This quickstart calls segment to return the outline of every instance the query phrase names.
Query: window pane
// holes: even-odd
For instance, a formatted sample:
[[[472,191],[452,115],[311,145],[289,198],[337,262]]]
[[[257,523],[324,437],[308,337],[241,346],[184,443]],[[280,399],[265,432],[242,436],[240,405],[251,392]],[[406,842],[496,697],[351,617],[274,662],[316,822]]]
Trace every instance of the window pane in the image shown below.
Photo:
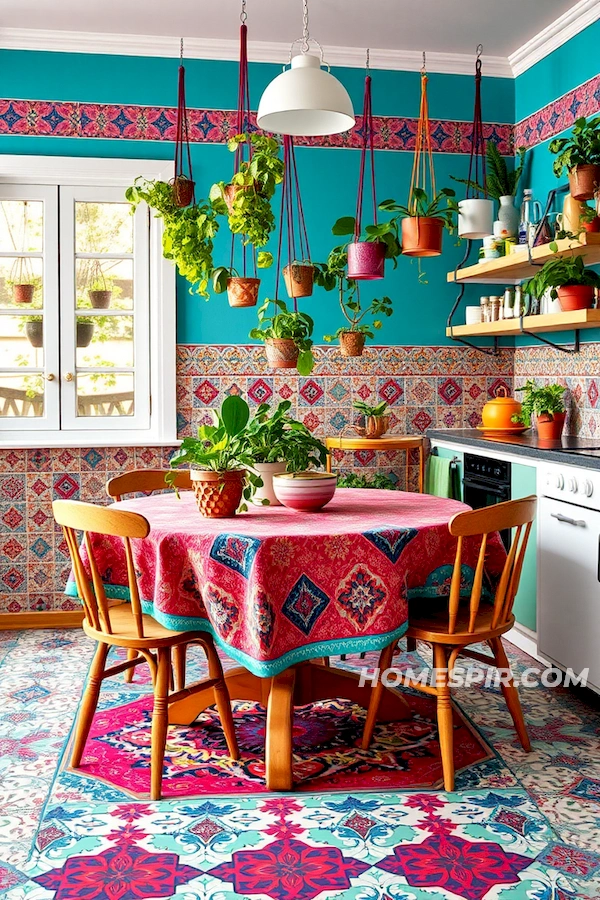
[[[0,417],[10,417],[14,418],[27,417],[38,417],[44,414],[44,384],[43,377],[38,374],[6,374],[0,373]]]
[[[14,257],[1,257],[0,262],[0,308],[17,308],[24,311],[34,308],[38,309],[42,307],[43,301],[42,281],[43,263],[42,258]]]
[[[122,260],[92,259],[78,259],[76,263],[76,283],[77,309],[101,308],[131,310],[133,306],[133,261],[129,259]]]
[[[125,315],[95,315],[77,316],[77,349],[76,364],[78,368],[93,367],[111,367],[126,368],[133,367],[134,362],[133,347],[133,317]]]
[[[43,323],[41,315],[31,316],[1,315],[0,320],[0,369],[24,366],[42,367],[44,358],[43,345]]]
[[[77,377],[77,413],[78,417],[110,416],[115,417],[132,416],[134,412],[134,374],[91,373],[84,374],[79,373]]]
[[[43,248],[43,202],[37,201],[3,200],[0,204],[0,251],[7,252],[41,252]]]
[[[133,220],[128,203],[102,203],[78,201],[75,205],[76,228],[75,233],[76,253],[133,253]]]

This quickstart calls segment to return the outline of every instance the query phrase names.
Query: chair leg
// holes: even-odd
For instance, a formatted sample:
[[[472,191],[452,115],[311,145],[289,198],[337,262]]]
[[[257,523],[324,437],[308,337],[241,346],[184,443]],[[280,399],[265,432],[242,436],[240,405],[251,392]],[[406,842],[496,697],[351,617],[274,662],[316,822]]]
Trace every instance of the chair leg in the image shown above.
[[[407,637],[406,640],[407,648],[407,652],[415,652],[417,648],[417,642],[416,638],[411,637]]]
[[[98,643],[90,670],[77,721],[70,766],[77,769],[80,764],[98,701],[102,679],[109,648],[108,644]]]
[[[515,687],[511,676],[509,684],[505,684],[503,679],[501,683],[501,689],[507,706],[514,723],[516,731],[523,749],[527,752],[531,752],[531,746],[525,722],[517,688]],[[489,642],[491,648],[498,668],[503,669],[510,670],[510,666],[501,638],[492,638]]]
[[[175,675],[175,688],[177,691],[181,690],[185,687],[186,667],[186,656],[187,644],[182,644],[173,647],[172,651],[173,659],[173,667]]]
[[[168,691],[171,666],[169,649],[162,648],[157,651],[158,659],[157,675],[154,690],[154,701],[152,721],[151,746],[151,800],[160,800],[161,796],[164,756],[168,726]]]
[[[448,684],[447,659],[446,652],[442,645],[433,644],[434,664],[437,675],[437,712],[438,730],[444,782],[444,789],[449,792],[454,790],[453,726],[453,718],[450,691]]]
[[[372,687],[370,699],[362,740],[362,749],[367,750],[371,743],[377,719],[377,716],[383,692],[385,688],[380,677],[377,681],[376,685]],[[392,662],[396,641],[394,641],[380,653],[379,666],[380,674],[390,667]]]
[[[207,638],[202,644],[206,654],[209,667],[209,677],[217,679],[214,689],[215,701],[225,736],[230,757],[234,760],[238,760],[240,755],[235,730],[231,707],[231,702],[219,656],[211,639]]]
[[[124,674],[124,678],[126,683],[131,683],[133,680],[133,676],[135,671],[135,667],[126,670]],[[128,649],[127,652],[127,660],[132,660],[138,655],[138,651],[134,649]]]

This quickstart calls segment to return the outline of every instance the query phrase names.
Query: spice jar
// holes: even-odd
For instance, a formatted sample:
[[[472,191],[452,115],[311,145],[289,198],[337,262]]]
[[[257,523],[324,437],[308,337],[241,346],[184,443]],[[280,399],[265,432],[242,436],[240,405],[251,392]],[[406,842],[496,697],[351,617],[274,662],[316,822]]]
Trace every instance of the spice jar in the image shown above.
[[[494,322],[499,320],[500,316],[501,298],[500,296],[491,295],[489,298],[490,310],[490,321]]]
[[[514,308],[515,298],[514,291],[510,288],[506,288],[504,294],[503,315],[505,319],[513,318],[514,314]]]
[[[483,296],[480,298],[481,314],[482,312],[481,318],[482,322],[487,322],[491,321],[490,316],[490,298],[487,296]]]

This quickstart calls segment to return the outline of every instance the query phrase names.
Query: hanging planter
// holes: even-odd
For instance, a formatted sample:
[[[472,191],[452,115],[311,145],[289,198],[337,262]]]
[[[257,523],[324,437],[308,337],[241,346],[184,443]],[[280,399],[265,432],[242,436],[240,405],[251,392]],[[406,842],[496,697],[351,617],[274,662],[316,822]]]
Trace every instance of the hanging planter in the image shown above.
[[[101,264],[99,260],[94,260],[90,272],[90,283],[88,289],[88,296],[92,308],[101,309],[107,309],[110,305],[113,293],[112,285],[114,276],[106,277]]]
[[[310,261],[294,261],[290,264],[286,265],[283,269],[284,282],[288,295],[291,299],[298,298],[303,298],[311,296],[313,292],[314,268]]]
[[[28,318],[25,324],[25,333],[28,340],[32,347],[38,349],[43,347],[43,321],[41,316],[33,316]]]
[[[272,368],[281,369],[295,369],[297,365],[300,350],[293,339],[269,338],[265,340],[265,350],[268,363]]]
[[[12,295],[15,303],[24,304],[28,304],[32,302],[35,294],[36,282],[30,260],[27,256],[18,256],[15,260],[11,268],[8,280],[12,287]],[[25,251],[28,227],[28,211],[26,200],[23,204],[23,222],[22,227],[23,241],[22,250]]]
[[[249,307],[257,306],[258,296],[260,284],[260,278],[235,276],[227,279],[227,293],[229,305],[236,308]]]
[[[347,248],[348,258],[348,277],[355,280],[378,280],[383,278],[385,273],[385,259],[386,249],[385,244],[381,242],[356,241],[349,244]]]
[[[79,348],[85,348],[89,346],[93,337],[95,327],[95,323],[88,321],[85,319],[79,319],[76,324],[76,346]]]
[[[188,117],[185,94],[185,68],[183,64],[183,39],[180,40],[180,62],[178,72],[178,98],[176,127],[175,174],[173,179],[170,183],[172,188],[173,201],[176,207],[185,208],[195,201],[195,183],[193,179],[189,136]],[[186,158],[188,175],[184,171],[184,147]]]
[[[16,303],[27,304],[32,302],[34,297],[35,287],[33,283],[13,283],[12,288],[13,299]]]
[[[108,289],[89,289],[88,294],[92,308],[99,309],[105,309],[109,308],[112,296],[112,290]]]
[[[185,175],[179,175],[170,182],[173,189],[173,196],[174,202],[177,207],[182,208],[189,206],[192,202],[194,198],[195,188],[195,182],[191,180]]]
[[[470,239],[478,239],[493,235],[494,208],[492,200],[487,199],[486,158],[486,147],[483,131],[481,100],[481,55],[483,48],[481,44],[477,48],[475,75],[475,94],[470,156],[466,193],[466,197],[458,203],[459,214],[458,219],[458,233],[461,238]],[[471,192],[475,190],[472,184],[483,185],[484,198],[470,197]]]
[[[408,256],[423,257],[437,256],[441,254],[444,222],[440,218],[426,217],[412,217],[403,219],[401,223],[403,254]]]
[[[366,337],[365,333],[357,331],[345,330],[347,331],[340,331],[339,336],[340,349],[343,356],[350,357],[359,357],[363,355]]]
[[[458,232],[460,237],[466,239],[478,239],[492,235],[493,231],[494,209],[492,200],[479,198],[468,198],[458,202],[459,213],[458,220]]]

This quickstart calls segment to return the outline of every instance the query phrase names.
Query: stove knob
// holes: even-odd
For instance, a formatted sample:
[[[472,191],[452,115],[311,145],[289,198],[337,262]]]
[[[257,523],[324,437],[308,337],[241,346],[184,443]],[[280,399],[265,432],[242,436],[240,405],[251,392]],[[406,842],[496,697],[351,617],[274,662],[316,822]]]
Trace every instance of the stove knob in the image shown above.
[[[554,481],[555,487],[559,490],[563,490],[564,486],[564,478],[562,474],[559,473],[555,475],[555,477]]]
[[[581,487],[582,493],[588,498],[592,497],[593,493],[593,484],[591,480],[587,479],[583,482]]]
[[[573,477],[569,477],[568,482],[568,490],[572,493],[577,493],[578,489],[578,484],[575,478]]]

